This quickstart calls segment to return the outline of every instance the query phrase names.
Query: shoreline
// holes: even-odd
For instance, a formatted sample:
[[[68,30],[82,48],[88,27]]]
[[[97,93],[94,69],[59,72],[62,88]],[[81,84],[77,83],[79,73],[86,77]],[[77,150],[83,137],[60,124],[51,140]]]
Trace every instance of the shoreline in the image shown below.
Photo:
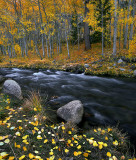
[[[49,70],[47,69],[54,70],[64,71],[68,72],[80,74],[84,73],[85,75],[92,76],[108,77],[115,78],[130,78],[135,79],[136,77],[133,70],[124,70],[124,71],[114,67],[109,69],[110,68],[105,68],[105,70],[101,69],[101,65],[99,69],[99,66],[98,69],[91,66],[89,68],[85,68],[84,65],[77,63],[69,63],[65,65],[61,64],[62,65],[54,64],[47,64],[49,63],[43,64],[37,64],[35,63],[31,65],[25,63],[20,65],[18,64],[9,64],[11,63],[4,65],[0,65],[0,68],[13,68],[30,69],[42,69]]]

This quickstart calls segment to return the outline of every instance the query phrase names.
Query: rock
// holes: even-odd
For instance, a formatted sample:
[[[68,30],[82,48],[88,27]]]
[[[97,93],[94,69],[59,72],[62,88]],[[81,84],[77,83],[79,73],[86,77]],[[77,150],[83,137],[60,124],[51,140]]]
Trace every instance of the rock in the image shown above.
[[[71,72],[79,74],[84,72],[85,71],[85,67],[79,64],[75,64],[66,66],[65,67],[66,72]]]
[[[3,85],[3,91],[4,93],[12,95],[18,98],[18,99],[22,99],[23,97],[22,98],[22,93],[21,89],[19,85],[16,81],[12,80],[6,80]]]
[[[118,62],[118,64],[125,62],[121,59],[119,59]]]
[[[116,63],[114,63],[113,65],[115,68],[116,64]]]
[[[122,71],[125,71],[127,69],[122,68],[118,68]]]
[[[85,64],[84,66],[85,68],[89,68],[89,64]]]
[[[51,62],[55,64],[56,62],[56,60],[54,60]]]
[[[131,58],[122,57],[122,60],[128,63],[132,62],[136,62],[136,58],[133,58],[129,59]]]
[[[136,78],[136,71],[135,69],[133,73],[134,75]]]
[[[114,67],[107,67],[108,69],[112,69]]]
[[[81,101],[77,100],[73,100],[75,101],[72,101],[61,107],[57,110],[57,115],[66,121],[70,121],[76,124],[80,123],[82,121],[83,111],[84,113],[83,104],[82,105]]]

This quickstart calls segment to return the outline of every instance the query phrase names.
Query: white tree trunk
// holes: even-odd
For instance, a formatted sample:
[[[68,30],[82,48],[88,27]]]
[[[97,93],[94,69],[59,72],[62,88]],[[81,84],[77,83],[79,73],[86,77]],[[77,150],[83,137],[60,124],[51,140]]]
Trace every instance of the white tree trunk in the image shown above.
[[[126,48],[127,44],[128,30],[128,23],[127,23],[125,28],[124,41],[124,48]],[[128,8],[128,12],[127,19],[129,19],[129,14],[130,10],[131,0],[129,0]]]
[[[49,57],[49,53],[48,42],[47,35],[45,35],[46,42],[47,54],[48,59]]]
[[[68,58],[70,58],[69,47],[69,45],[67,35],[66,30],[65,28],[65,33],[67,46],[68,56]]]
[[[103,3],[102,5],[102,56],[104,56],[104,34],[103,29],[104,31],[103,24]]]
[[[114,14],[114,29],[113,42],[113,55],[116,55],[116,49],[117,35],[117,0],[114,0],[115,9]]]
[[[40,17],[40,23],[42,32],[44,30],[44,28],[42,26],[43,21],[42,16],[40,4],[40,1],[38,0],[38,5]],[[45,57],[45,53],[44,42],[44,34],[42,33],[42,45],[43,57]]]
[[[133,21],[130,26],[130,33],[129,40],[132,40],[133,36],[134,25],[134,21]],[[132,7],[133,7],[132,14],[133,19],[135,15],[135,13],[136,4],[135,0],[133,0]]]

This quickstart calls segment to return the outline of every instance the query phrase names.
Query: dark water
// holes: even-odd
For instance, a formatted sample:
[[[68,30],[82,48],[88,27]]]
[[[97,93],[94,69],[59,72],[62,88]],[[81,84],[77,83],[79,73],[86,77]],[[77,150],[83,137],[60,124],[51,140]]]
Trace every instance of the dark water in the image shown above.
[[[136,80],[128,79],[122,79],[106,78],[94,76],[86,76],[82,74],[73,74],[61,71],[40,70],[18,69],[14,68],[12,69],[0,69],[0,75],[5,75],[3,76],[12,78],[18,82],[21,86],[23,90],[33,90],[33,89],[41,91],[42,95],[46,95],[47,94],[53,96],[57,94],[58,98],[51,101],[57,102],[61,105],[65,104],[73,100],[77,99],[81,100],[84,105],[86,113],[90,113],[87,119],[92,125],[117,125],[119,122],[119,127],[125,131],[127,131],[133,140],[136,145],[136,85]]]

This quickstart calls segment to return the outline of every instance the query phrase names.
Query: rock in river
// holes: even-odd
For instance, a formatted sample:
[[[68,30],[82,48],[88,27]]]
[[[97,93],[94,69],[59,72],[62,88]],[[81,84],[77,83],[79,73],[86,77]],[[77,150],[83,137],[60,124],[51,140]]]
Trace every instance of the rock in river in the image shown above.
[[[57,110],[57,115],[66,121],[70,121],[76,124],[80,123],[82,121],[83,111],[84,113],[83,103],[82,105],[81,101],[77,100],[73,100],[75,101],[72,101],[61,107]]]
[[[18,99],[22,99],[22,93],[21,88],[17,82],[13,80],[6,80],[3,85],[3,91],[4,93],[12,95],[18,98]]]

